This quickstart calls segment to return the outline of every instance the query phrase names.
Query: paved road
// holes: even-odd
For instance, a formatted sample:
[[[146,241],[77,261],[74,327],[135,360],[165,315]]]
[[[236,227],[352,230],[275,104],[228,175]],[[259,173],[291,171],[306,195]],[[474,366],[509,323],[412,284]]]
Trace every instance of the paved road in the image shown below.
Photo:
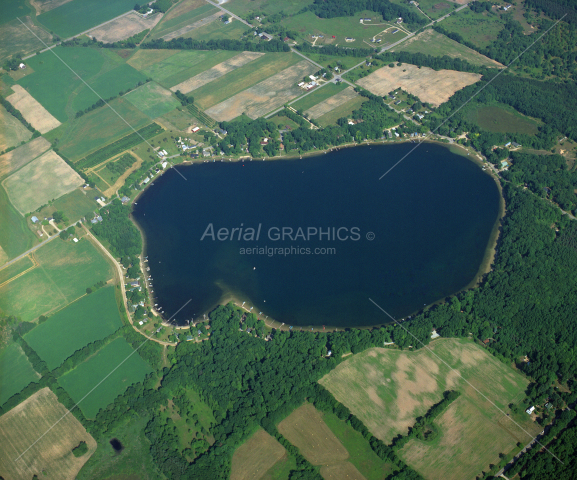
[[[23,258],[41,247],[58,236],[59,234],[57,233],[38,244],[17,257],[7,262],[0,267],[0,269],[3,269]]]

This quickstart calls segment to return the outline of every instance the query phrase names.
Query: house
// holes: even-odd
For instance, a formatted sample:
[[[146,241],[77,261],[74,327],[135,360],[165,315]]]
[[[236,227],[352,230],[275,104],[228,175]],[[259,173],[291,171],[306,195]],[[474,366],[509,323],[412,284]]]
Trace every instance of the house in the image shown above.
[[[129,283],[129,285],[133,287],[139,287],[140,285],[138,280],[136,280]]]
[[[164,163],[163,161],[161,165],[163,169],[165,169],[167,165],[167,164],[166,160]]]
[[[32,216],[31,219],[31,220],[33,223],[37,223],[39,220],[36,216]]]
[[[191,131],[194,133],[198,132],[201,129],[197,126],[196,126],[194,127],[193,127]]]
[[[336,39],[336,36],[333,35],[332,38],[335,39]]]
[[[149,183],[150,179],[149,177],[146,177],[143,181],[142,183],[145,184]]]
[[[400,29],[395,29],[392,33],[392,34],[396,34],[399,30]]]
[[[346,37],[345,40],[347,42],[354,42],[355,40],[355,38],[350,37]]]
[[[401,102],[401,100],[400,100],[396,102],[395,101],[395,105],[399,105]]]
[[[531,414],[532,414],[535,409],[535,406],[531,406],[530,408],[526,409],[526,413],[530,415]]]
[[[501,167],[504,168],[508,167],[509,165],[509,164],[506,160],[502,160],[504,161],[501,161]]]
[[[393,132],[389,131],[387,133],[388,138],[392,138],[392,133]]]
[[[78,239],[77,238],[73,238],[74,243],[78,243]]]
[[[313,75],[309,75],[309,77],[313,82],[316,81],[317,77],[316,77]]]
[[[20,63],[19,66],[20,69],[25,69],[26,67],[27,66],[23,63]]]
[[[186,341],[192,341],[193,339],[192,335],[188,335],[186,338]]]
[[[123,204],[129,202],[130,200],[130,198],[125,196],[123,196],[121,200],[121,201]]]
[[[509,147],[510,146],[512,142],[509,142],[505,144],[505,147]]]
[[[522,145],[515,142],[511,142],[513,147],[516,148],[522,147],[520,146]]]
[[[553,405],[551,403],[547,402],[545,405],[545,407],[547,410],[551,410],[552,407],[553,409]]]
[[[397,24],[401,24],[403,21],[402,17],[399,17],[396,22]]]

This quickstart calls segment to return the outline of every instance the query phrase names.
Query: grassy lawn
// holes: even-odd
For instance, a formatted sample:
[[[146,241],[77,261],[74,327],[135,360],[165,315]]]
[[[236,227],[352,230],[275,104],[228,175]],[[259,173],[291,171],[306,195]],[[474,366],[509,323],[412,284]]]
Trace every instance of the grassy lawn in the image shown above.
[[[160,121],[164,120],[174,127],[173,129],[184,132],[189,126],[198,122],[198,120],[194,117],[186,110],[183,108],[177,108],[166,114],[161,117]]]
[[[293,53],[267,53],[259,58],[195,90],[193,94],[195,101],[201,108],[205,109],[217,104],[258,83],[288,67],[302,61],[303,58]]]
[[[38,21],[42,24],[49,30],[62,37],[67,38],[87,30],[133,9],[134,5],[134,0],[74,0],[42,14],[38,17]]]
[[[101,340],[121,327],[122,323],[115,298],[114,287],[109,285],[79,299],[53,315],[45,322],[38,325],[25,336],[26,341],[47,364],[49,369],[53,369],[59,366],[62,362],[76,351],[96,340]]]
[[[96,192],[92,191],[86,192],[80,188],[70,193],[64,195],[57,199],[49,205],[42,208],[33,214],[40,219],[52,216],[55,211],[63,211],[70,223],[75,222],[86,216],[90,216],[99,206],[94,199]]]
[[[28,59],[28,63],[35,72],[22,78],[17,82],[23,87],[53,115],[61,122],[74,118],[77,111],[83,110],[97,102],[99,98],[51,52],[46,52]],[[135,87],[137,83],[146,79],[144,75],[129,65],[123,64],[123,60],[117,55],[112,55],[105,50],[81,47],[58,47],[56,52],[66,63],[102,97],[106,99],[116,95],[120,92]]]
[[[480,13],[476,13],[467,8],[445,19],[439,24],[446,30],[457,33],[465,39],[478,47],[484,48],[497,39],[498,34],[503,29],[504,22],[499,15],[487,12]]]
[[[149,82],[126,95],[125,99],[131,103],[142,112],[152,119],[154,119],[171,111],[181,104],[172,94],[172,92],[153,82]]]
[[[337,120],[342,117],[346,117],[350,115],[353,111],[358,109],[364,101],[368,101],[365,97],[359,96],[358,97],[345,103],[322,116],[316,119],[321,126],[336,125]]]
[[[110,266],[97,249],[87,239],[82,239],[77,243],[69,241],[65,242],[59,239],[55,239],[37,250],[34,254],[40,266],[0,288],[0,310],[5,313],[20,316],[23,321],[32,321],[40,315],[49,313],[64,306],[85,294],[86,289],[103,280],[109,280],[112,276],[112,270]]]
[[[40,376],[32,367],[26,356],[18,344],[14,343],[0,351],[0,405],[4,404],[10,397],[18,393],[25,387],[32,382],[38,380]]]
[[[132,384],[142,381],[146,375],[152,371],[145,361],[141,358],[123,338],[117,338],[78,366],[58,379],[58,383],[66,390],[74,401],[78,402],[97,385],[99,386],[80,403],[79,407],[88,418],[94,418],[100,409],[105,407],[126,390]],[[121,363],[121,368],[117,368]]]
[[[395,47],[391,51],[403,51],[413,53],[421,53],[433,56],[447,56],[464,60],[474,65],[493,67],[499,66],[498,63],[459,43],[431,29],[429,29]]]
[[[296,129],[300,127],[297,123],[285,116],[279,115],[275,115],[268,120],[272,121],[275,125],[277,125],[279,129],[283,129],[287,127],[287,126],[291,129]]]
[[[286,0],[281,2],[277,0],[251,0],[249,3],[244,0],[232,0],[227,3],[227,9],[239,16],[243,17],[250,12],[258,12],[265,15],[272,15],[281,12],[281,11],[288,15],[293,15],[307,6],[313,3],[313,0]]]
[[[15,257],[32,247],[37,241],[35,237],[28,227],[25,220],[10,203],[4,187],[0,186],[0,224],[2,227],[0,229],[0,266],[7,260]]]
[[[124,98],[119,98],[109,103],[122,118],[109,108],[105,106],[88,113],[77,119],[60,127],[58,148],[62,154],[72,161],[76,161],[106,145],[113,142],[126,135],[133,133],[133,129],[128,126],[126,122],[136,130],[140,129],[152,121]]]
[[[525,116],[519,113],[509,106],[497,104],[493,105],[484,105],[478,104],[467,108],[465,115],[466,120],[475,123],[485,130],[497,133],[523,133],[531,135],[538,133],[538,127],[542,122]]]
[[[338,93],[348,87],[344,82],[338,85],[331,83],[318,88],[308,95],[301,99],[291,105],[294,109],[305,111],[317,104]]]
[[[157,24],[152,33],[152,39],[156,39],[166,35],[174,31],[196,22],[201,19],[219,11],[219,9],[209,4],[204,4],[185,13],[174,18],[170,18],[166,20],[163,19]]]
[[[178,53],[151,65],[146,66],[143,70],[145,74],[164,86],[169,88],[182,82],[238,54],[238,52],[232,51],[179,51]],[[139,52],[148,52],[146,49]]]

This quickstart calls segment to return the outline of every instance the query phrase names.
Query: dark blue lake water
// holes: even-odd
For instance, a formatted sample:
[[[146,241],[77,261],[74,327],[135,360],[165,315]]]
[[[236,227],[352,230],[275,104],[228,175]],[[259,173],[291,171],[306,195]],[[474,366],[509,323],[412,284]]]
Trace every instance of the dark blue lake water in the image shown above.
[[[379,177],[412,148],[411,144],[351,148],[300,160],[207,163],[177,167],[187,180],[173,170],[162,176],[138,199],[133,216],[144,231],[156,302],[163,307],[167,319],[189,300],[193,299],[175,318],[179,323],[201,316],[224,299],[234,298],[279,321],[291,325],[363,326],[381,324],[389,320],[368,300],[369,296],[395,317],[403,317],[463,288],[475,278],[485,254],[491,233],[498,218],[500,197],[495,181],[471,161],[437,144],[424,144],[379,181]]]

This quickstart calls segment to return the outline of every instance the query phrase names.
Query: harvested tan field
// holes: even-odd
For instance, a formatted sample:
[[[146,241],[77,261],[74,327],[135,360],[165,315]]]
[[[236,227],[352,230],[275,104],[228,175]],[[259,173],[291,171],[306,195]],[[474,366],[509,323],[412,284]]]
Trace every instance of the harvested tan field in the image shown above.
[[[111,43],[126,39],[147,29],[153,29],[163,16],[160,12],[149,17],[145,18],[133,11],[127,15],[116,19],[89,32],[88,35],[100,41],[107,43]]]
[[[7,480],[31,479],[35,474],[40,478],[49,478],[65,480],[73,480],[80,470],[96,449],[96,442],[72,414],[64,416],[67,410],[47,386],[14,408],[0,417],[0,444],[4,447],[0,449],[0,475]],[[89,452],[78,458],[73,455],[72,449],[79,445],[82,440],[87,444]],[[44,432],[48,433],[38,440]],[[25,451],[21,458],[16,460]]]
[[[172,19],[177,18],[181,16],[186,13],[206,4],[203,0],[184,0],[176,5],[175,7],[170,9],[164,16],[164,21],[166,22]]]
[[[322,477],[326,480],[367,480],[357,469],[351,462],[347,462],[340,463],[328,466],[324,466],[320,469],[320,473]]]
[[[366,77],[358,80],[357,84],[368,90],[373,94],[383,96],[389,92],[400,87],[407,92],[417,96],[421,101],[437,106],[445,102],[457,91],[476,82],[482,77],[478,74],[446,70],[436,71],[427,67],[419,67],[408,64],[403,64],[399,67],[382,67]]]
[[[33,212],[38,208],[52,200],[72,191],[84,183],[83,179],[54,152],[51,150],[25,166],[9,177],[2,183],[14,207],[22,214]]]
[[[230,480],[257,480],[263,477],[270,468],[285,455],[285,449],[277,440],[262,429],[260,429],[248,439],[248,440],[235,450],[232,461]]]
[[[171,89],[174,93],[179,90],[183,93],[186,94],[240,67],[264,55],[264,53],[254,52],[243,52],[225,61],[179,84],[172,87]]]
[[[349,87],[344,90],[323,101],[312,107],[306,111],[310,118],[315,119],[331,111],[357,96],[357,93],[355,92],[353,87]]]
[[[19,110],[25,119],[37,130],[42,134],[44,134],[57,127],[62,124],[54,117],[35,99],[22,87],[19,85],[13,85],[11,89],[15,92],[6,98],[15,108]]]
[[[49,11],[73,0],[30,0],[31,5],[35,10],[37,15]]]
[[[307,403],[295,410],[286,418],[278,424],[278,430],[285,438],[298,448],[301,454],[314,465],[332,464],[338,462],[347,460],[349,456],[348,452],[322,419],[322,414],[315,409],[313,405]]]
[[[250,118],[255,119],[262,116],[298,96],[303,92],[296,84],[305,76],[316,72],[318,68],[306,61],[302,61],[292,66],[287,68],[263,81],[224,101],[206,110],[207,114],[218,121],[228,121],[233,119],[245,112]]]
[[[37,138],[28,143],[17,148],[0,156],[0,179],[14,172],[36,158],[50,148],[50,143],[42,137],[37,137]]]
[[[18,145],[23,141],[28,141],[32,135],[32,132],[27,129],[18,119],[11,114],[2,106],[0,106],[0,125],[3,125],[0,129],[0,151],[3,151],[8,148]]]
[[[204,26],[209,24],[218,19],[222,15],[222,11],[219,11],[213,14],[203,18],[191,24],[181,28],[161,37],[163,39],[166,41],[176,38],[181,37],[187,33],[193,30]]]

